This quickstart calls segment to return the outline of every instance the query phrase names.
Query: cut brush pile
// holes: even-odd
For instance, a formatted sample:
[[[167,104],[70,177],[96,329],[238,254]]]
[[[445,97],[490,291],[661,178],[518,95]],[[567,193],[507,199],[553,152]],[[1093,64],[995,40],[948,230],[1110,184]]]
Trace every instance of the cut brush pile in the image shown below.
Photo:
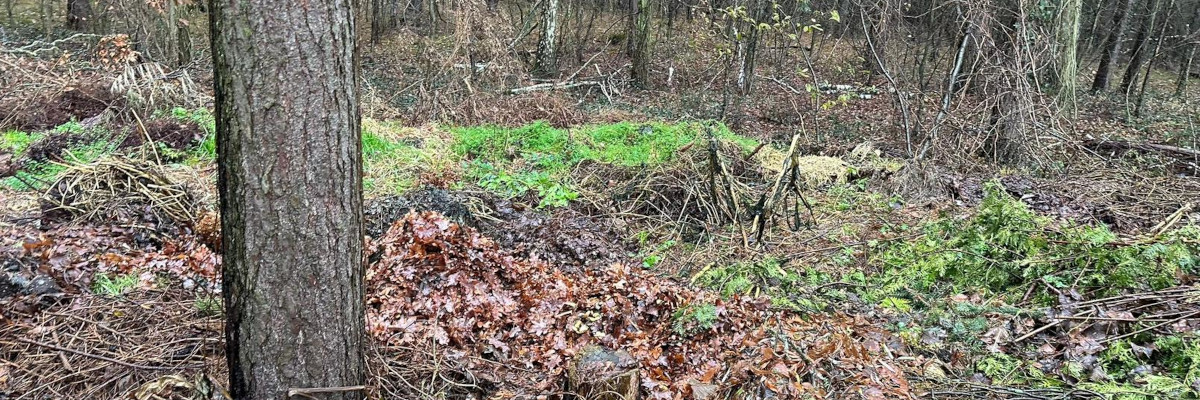
[[[192,196],[184,185],[172,181],[163,167],[155,162],[119,156],[111,156],[87,163],[66,164],[58,179],[41,198],[43,215],[48,218],[72,217],[88,220],[101,220],[130,210],[143,211],[158,219],[169,218],[177,222],[186,223],[193,221],[197,209]]]

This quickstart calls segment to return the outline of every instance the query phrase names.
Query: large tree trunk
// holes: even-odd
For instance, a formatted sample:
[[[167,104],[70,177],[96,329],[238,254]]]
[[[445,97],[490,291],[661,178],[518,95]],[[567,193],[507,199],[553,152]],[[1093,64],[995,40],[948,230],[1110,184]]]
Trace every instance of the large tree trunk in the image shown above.
[[[364,317],[360,118],[354,6],[356,0],[299,1],[289,0],[230,0],[212,2],[211,22],[218,144],[220,209],[222,214],[223,290],[226,307],[226,341],[231,393],[234,399],[277,400],[304,397],[288,393],[289,389],[336,388],[316,396],[322,399],[361,399],[364,380]]]
[[[90,0],[67,0],[67,28],[76,31],[87,31],[90,26],[93,12]]]
[[[547,4],[543,12],[542,31],[539,39],[536,58],[535,74],[542,77],[551,77],[558,74],[556,47],[556,35],[558,23],[558,12],[559,0],[546,0]]]
[[[1120,7],[1114,14],[1113,26],[1116,28],[1111,32],[1109,36],[1101,56],[1098,68],[1091,87],[1092,92],[1100,92],[1108,89],[1112,69],[1114,68],[1116,61],[1121,57],[1122,45],[1124,39],[1123,34],[1127,29],[1130,11],[1133,7],[1135,0],[1117,0]]]
[[[630,34],[630,39],[633,44],[632,55],[632,63],[631,76],[635,87],[640,88],[647,88],[649,73],[650,43],[650,15],[649,0],[638,0],[637,5],[637,13],[633,31]]]

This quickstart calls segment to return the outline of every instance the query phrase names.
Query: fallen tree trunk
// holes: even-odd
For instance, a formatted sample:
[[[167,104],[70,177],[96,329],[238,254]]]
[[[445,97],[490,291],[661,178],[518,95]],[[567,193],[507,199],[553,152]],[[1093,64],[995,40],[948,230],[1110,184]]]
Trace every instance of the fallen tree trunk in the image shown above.
[[[554,90],[563,90],[586,86],[596,86],[600,85],[600,82],[594,81],[577,81],[574,82],[542,83],[529,86],[510,89],[506,91],[510,94],[521,94],[539,91]]]
[[[1110,150],[1137,150],[1141,151],[1163,153],[1176,158],[1195,159],[1200,159],[1200,150],[1186,148],[1168,145],[1152,143],[1091,139],[1084,142],[1085,146],[1097,151]]]

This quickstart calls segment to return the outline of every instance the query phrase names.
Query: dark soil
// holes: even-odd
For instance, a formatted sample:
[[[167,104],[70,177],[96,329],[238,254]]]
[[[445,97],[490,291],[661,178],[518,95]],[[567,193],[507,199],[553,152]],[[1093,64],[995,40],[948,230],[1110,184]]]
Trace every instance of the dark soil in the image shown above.
[[[364,227],[367,235],[376,238],[382,237],[395,221],[403,219],[405,215],[411,211],[435,211],[458,223],[477,228],[476,220],[465,204],[468,196],[438,188],[426,187],[407,192],[403,195],[395,196],[386,196],[381,198],[368,200],[364,207],[365,222]]]
[[[8,126],[0,128],[9,128],[27,131],[37,131],[51,128],[73,120],[82,120],[99,115],[110,107],[118,107],[123,100],[114,95],[105,87],[99,84],[85,85],[52,95],[43,100],[27,102],[23,105],[0,105],[0,121],[11,121]]]
[[[63,132],[51,134],[30,145],[25,155],[28,160],[36,162],[55,161],[63,161],[63,151],[68,148],[75,146],[84,144],[90,141],[89,139],[80,135]]]
[[[117,148],[125,148],[138,147],[145,143],[147,135],[153,141],[175,150],[186,150],[203,140],[206,133],[198,124],[191,122],[182,122],[171,119],[148,120],[144,125],[145,135],[135,125],[125,137]]]
[[[410,211],[436,211],[461,224],[479,229],[483,234],[520,257],[541,259],[555,265],[601,267],[628,260],[628,255],[637,250],[624,244],[623,222],[590,216],[571,209],[559,209],[549,212],[542,211],[520,202],[501,199],[489,195],[467,194],[426,186],[398,196],[389,196],[368,201],[364,212],[366,233],[375,238],[381,237],[395,221],[400,220]],[[490,218],[474,215],[466,204],[472,197],[492,210]]]
[[[618,220],[590,216],[571,209],[558,209],[548,214],[505,200],[492,202],[491,206],[501,222],[485,222],[480,228],[483,233],[521,257],[544,260],[553,265],[568,265],[594,267],[605,267],[614,263],[628,261],[635,248],[626,244],[622,238],[627,235],[623,232],[624,223]]]

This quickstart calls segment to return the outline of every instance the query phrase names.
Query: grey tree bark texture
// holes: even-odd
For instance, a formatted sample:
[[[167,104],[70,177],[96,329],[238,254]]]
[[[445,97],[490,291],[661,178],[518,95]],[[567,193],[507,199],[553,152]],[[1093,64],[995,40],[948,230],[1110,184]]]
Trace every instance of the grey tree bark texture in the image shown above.
[[[217,144],[223,256],[223,284],[230,391],[234,399],[285,399],[289,389],[356,386],[364,383],[363,238],[362,222],[360,118],[354,0],[299,1],[291,0],[221,0],[212,2],[211,28],[216,96]],[[318,395],[323,399],[362,399],[360,391],[344,390]]]

